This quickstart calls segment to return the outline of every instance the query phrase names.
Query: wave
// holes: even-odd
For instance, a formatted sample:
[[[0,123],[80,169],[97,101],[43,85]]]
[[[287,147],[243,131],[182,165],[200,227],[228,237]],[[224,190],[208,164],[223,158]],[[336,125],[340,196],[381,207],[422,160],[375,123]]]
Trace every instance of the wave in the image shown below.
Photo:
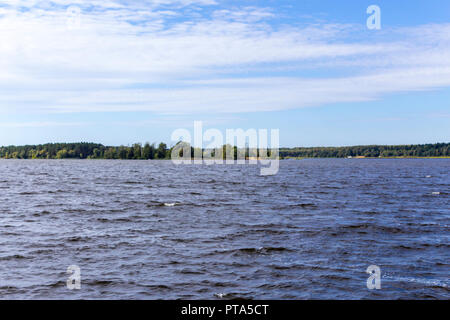
[[[171,207],[175,206],[177,204],[175,203],[164,203],[164,206]]]
[[[231,249],[223,251],[222,252],[234,254],[259,254],[264,255],[274,253],[286,252],[290,252],[294,251],[290,249],[285,247],[257,247],[259,248],[253,247],[243,247],[245,248]]]
[[[155,201],[153,202],[147,203],[146,207],[172,207],[178,205],[178,203],[165,202],[161,202]]]
[[[352,230],[358,230],[362,231],[366,233],[370,231],[381,232],[394,233],[392,234],[401,233],[408,233],[408,230],[397,227],[386,226],[380,225],[376,225],[363,223],[361,224],[353,224],[341,226],[337,227],[344,232]]]
[[[401,277],[386,275],[382,275],[382,279],[390,280],[400,282],[412,283],[416,283],[424,285],[430,287],[436,287],[443,288],[449,290],[449,284],[442,280],[434,279],[417,278],[411,277]]]
[[[12,255],[0,257],[0,261],[19,260],[28,259],[30,259],[30,257],[29,257],[18,254],[13,254],[15,255]]]

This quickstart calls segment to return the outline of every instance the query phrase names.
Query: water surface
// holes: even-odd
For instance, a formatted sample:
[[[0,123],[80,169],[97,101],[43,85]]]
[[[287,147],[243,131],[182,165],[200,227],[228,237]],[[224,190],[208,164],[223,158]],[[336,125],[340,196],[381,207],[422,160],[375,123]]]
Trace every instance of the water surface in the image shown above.
[[[0,160],[0,299],[222,299],[243,298],[266,299],[450,299],[449,274],[450,160],[440,159],[360,159],[312,159],[297,161],[281,161],[280,172],[274,176],[259,176],[259,167],[250,165],[176,166],[168,161],[50,160]],[[369,291],[366,286],[366,268],[370,265],[379,265],[382,273],[382,290]],[[81,269],[81,290],[70,291],[66,287],[68,265],[78,265]]]

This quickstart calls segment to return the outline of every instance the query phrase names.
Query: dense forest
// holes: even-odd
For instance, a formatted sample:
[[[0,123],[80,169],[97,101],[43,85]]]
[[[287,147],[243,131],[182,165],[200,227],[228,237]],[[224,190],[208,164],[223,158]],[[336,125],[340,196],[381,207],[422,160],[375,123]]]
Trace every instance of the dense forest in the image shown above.
[[[169,159],[173,149],[167,147],[166,143],[160,143],[157,147],[153,144],[147,143],[143,145],[139,143],[134,144],[131,146],[105,146],[101,144],[89,143],[50,143],[41,145],[12,146],[0,147],[0,158],[13,159],[124,159],[137,160],[160,159]],[[336,147],[292,148],[282,148],[279,150],[280,158],[335,158],[358,157],[450,157],[450,143],[438,143],[436,144],[414,145],[386,146],[380,146],[376,145],[368,146]],[[237,148],[233,146],[234,152],[233,151],[235,160],[237,156]],[[246,155],[250,154],[247,149]]]
[[[157,148],[154,144],[146,143],[143,145],[137,142],[131,146],[105,146],[101,144],[84,143],[52,143],[40,145],[10,146],[4,147],[0,147],[0,158],[7,159],[111,159],[134,160],[170,159],[173,149],[177,147],[179,156],[183,156],[183,148],[190,148],[192,157],[196,151],[207,152],[212,156],[215,156],[215,150],[204,150],[195,149],[188,144],[179,141],[173,148],[168,148],[165,143],[160,143]],[[228,148],[228,154],[236,160],[239,152],[237,148],[229,145],[223,145],[221,154],[226,156]],[[251,150],[245,149],[245,156],[249,156]],[[259,151],[253,150],[256,155],[259,155]],[[242,148],[240,152],[244,152]],[[270,157],[270,150],[268,154]]]
[[[0,158],[29,159],[131,159],[139,160],[154,159],[170,159],[170,153],[166,144],[160,143],[158,147],[152,144],[147,143],[143,146],[137,143],[130,146],[109,147],[101,144],[89,143],[48,143],[50,144],[37,145],[15,146],[0,147]]]
[[[314,158],[335,158],[358,157],[440,157],[450,157],[450,143],[438,143],[436,144],[410,145],[386,146],[377,145],[361,146],[339,147],[322,147],[300,148],[284,148],[280,149],[280,157],[283,158],[295,157]]]

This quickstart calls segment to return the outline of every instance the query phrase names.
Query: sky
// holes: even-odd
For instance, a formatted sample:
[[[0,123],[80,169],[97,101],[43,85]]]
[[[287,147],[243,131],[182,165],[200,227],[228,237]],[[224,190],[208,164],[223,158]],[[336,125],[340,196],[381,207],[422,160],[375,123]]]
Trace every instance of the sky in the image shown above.
[[[203,121],[205,129],[279,129],[281,147],[386,144],[418,144],[450,141],[450,2],[439,0],[418,1],[414,0],[295,0],[232,1],[220,0],[0,0],[0,145],[87,141],[113,145],[163,141],[172,146],[171,133],[180,127],[193,131],[193,121]],[[372,14],[366,11],[371,4],[380,7],[380,29],[368,28],[367,21]]]

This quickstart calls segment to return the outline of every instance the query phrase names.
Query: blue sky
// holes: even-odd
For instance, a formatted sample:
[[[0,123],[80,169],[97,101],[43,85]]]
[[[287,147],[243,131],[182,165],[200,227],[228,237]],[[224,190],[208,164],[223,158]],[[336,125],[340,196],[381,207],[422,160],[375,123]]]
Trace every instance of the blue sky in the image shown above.
[[[417,1],[308,0],[296,1],[144,0],[140,1],[30,0],[3,0],[0,6],[0,145],[54,142],[92,141],[112,145],[164,141],[169,144],[171,133],[178,128],[192,129],[194,119],[203,121],[206,128],[280,129],[280,145],[285,146],[329,146],[371,144],[404,144],[450,142],[450,3],[439,0]],[[368,6],[374,4],[381,8],[381,30],[369,30],[366,25]]]

